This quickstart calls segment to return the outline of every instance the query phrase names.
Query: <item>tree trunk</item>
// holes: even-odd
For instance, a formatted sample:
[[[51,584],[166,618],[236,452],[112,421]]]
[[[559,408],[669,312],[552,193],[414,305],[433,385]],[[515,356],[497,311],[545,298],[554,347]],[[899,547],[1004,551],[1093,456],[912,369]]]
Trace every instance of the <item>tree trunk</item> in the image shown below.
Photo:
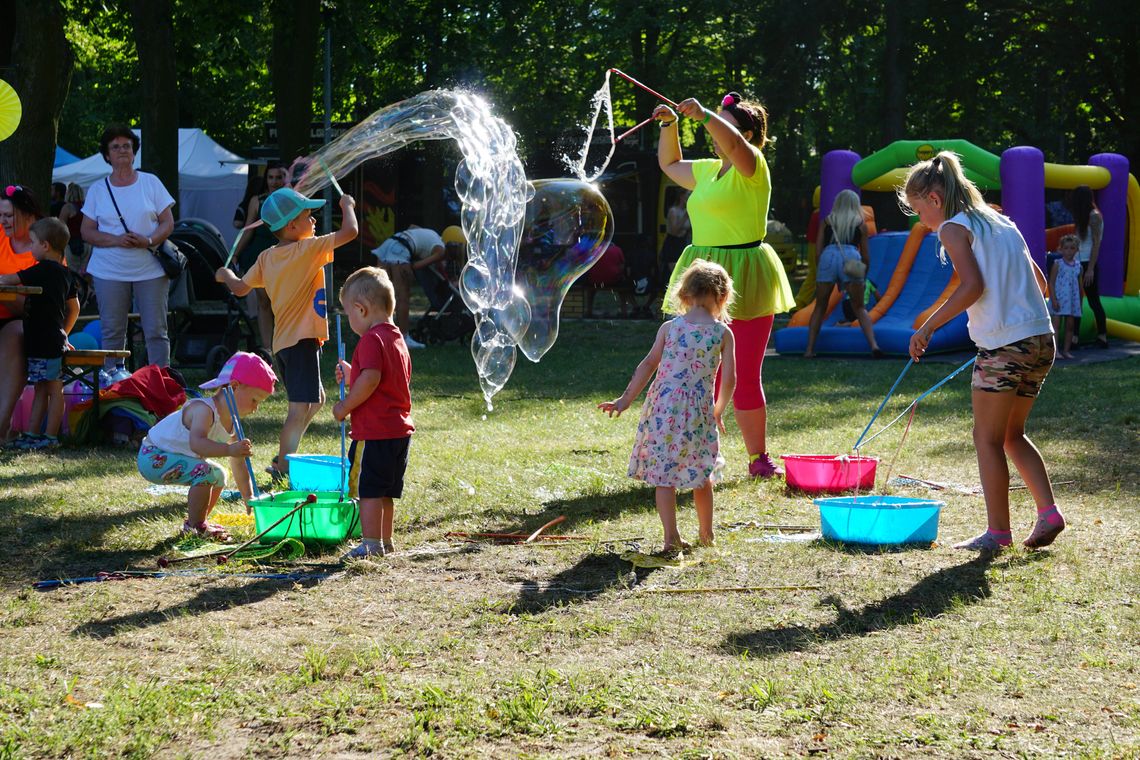
[[[174,50],[171,0],[131,0],[133,27],[140,68],[142,152],[142,170],[155,174],[175,200],[179,197],[178,87]],[[172,209],[176,219],[180,211],[177,202]]]
[[[906,112],[906,99],[909,67],[911,62],[908,56],[909,47],[909,20],[899,0],[886,0],[884,5],[885,29],[884,64],[883,68],[884,84],[884,96],[882,126],[882,144],[887,145],[905,136]]]
[[[310,152],[310,129],[313,118],[313,101],[316,53],[320,48],[321,17],[319,0],[276,0],[273,4],[273,27],[271,67],[279,157],[287,163]]]
[[[0,36],[0,63],[5,79],[17,93],[22,103],[22,118],[15,132],[0,144],[0,182],[29,186],[47,212],[59,119],[71,80],[74,58],[71,48],[64,34],[64,13],[58,0],[22,0],[6,6],[7,21],[14,25]]]

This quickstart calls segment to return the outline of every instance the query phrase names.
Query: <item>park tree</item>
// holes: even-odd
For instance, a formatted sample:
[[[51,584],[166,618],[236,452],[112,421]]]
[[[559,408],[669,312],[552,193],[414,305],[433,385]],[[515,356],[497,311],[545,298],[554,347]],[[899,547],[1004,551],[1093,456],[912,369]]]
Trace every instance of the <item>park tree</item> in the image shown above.
[[[0,181],[26,185],[47,204],[59,120],[71,78],[73,55],[64,31],[64,13],[59,0],[22,0],[6,6],[6,24],[0,28],[0,64],[3,68],[3,78],[10,83],[22,101],[22,119],[15,132],[0,144]]]
[[[178,197],[179,170],[178,109],[178,84],[174,54],[171,0],[131,0],[130,4],[135,43],[137,48],[140,73],[141,107],[141,129],[147,144],[142,156],[142,169],[156,175],[174,198]],[[177,203],[174,210],[177,217]]]
[[[310,130],[314,112],[314,82],[317,54],[320,49],[321,9],[319,0],[272,0],[272,50],[270,62],[270,74],[272,79],[279,152],[285,161],[310,153]]]

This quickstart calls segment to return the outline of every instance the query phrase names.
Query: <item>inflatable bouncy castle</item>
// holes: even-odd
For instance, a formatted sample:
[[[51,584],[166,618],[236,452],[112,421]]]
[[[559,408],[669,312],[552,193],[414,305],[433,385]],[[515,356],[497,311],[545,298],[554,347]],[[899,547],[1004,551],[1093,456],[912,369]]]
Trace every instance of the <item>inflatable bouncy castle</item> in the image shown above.
[[[1140,341],[1140,194],[1140,187],[1124,155],[1096,154],[1083,166],[1046,163],[1042,151],[1033,147],[1013,147],[998,156],[961,139],[919,141],[898,141],[864,159],[852,151],[831,151],[823,157],[819,198],[819,219],[825,219],[837,194],[844,189],[892,192],[903,183],[908,166],[948,149],[960,155],[968,177],[982,190],[1000,190],[1002,211],[1017,224],[1035,260],[1044,270],[1046,259],[1045,190],[1090,186],[1105,220],[1099,259],[1101,299],[1109,319],[1109,334]],[[883,295],[870,311],[877,342],[887,353],[906,355],[910,334],[952,293],[958,282],[949,263],[939,261],[937,238],[918,223],[907,233],[878,233],[869,238],[871,266],[867,276],[879,286]],[[837,291],[816,345],[819,353],[866,354],[870,349],[858,326],[836,326],[842,317]],[[811,304],[804,291],[814,292],[814,282],[806,283],[798,302],[804,305],[775,336],[776,350],[787,355],[804,352]],[[971,348],[964,313],[935,333],[929,351],[952,351]],[[1081,328],[1090,329],[1093,321],[1087,306]],[[813,266],[808,280],[815,280]]]

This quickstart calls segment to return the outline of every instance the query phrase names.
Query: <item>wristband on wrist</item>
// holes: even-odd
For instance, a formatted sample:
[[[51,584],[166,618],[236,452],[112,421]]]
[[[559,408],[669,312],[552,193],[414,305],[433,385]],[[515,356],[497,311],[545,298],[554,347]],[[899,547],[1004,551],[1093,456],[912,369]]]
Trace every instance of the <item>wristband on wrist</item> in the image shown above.
[[[706,124],[711,120],[713,113],[709,110],[705,108],[705,116],[704,120],[700,122],[701,126]]]
[[[659,122],[659,128],[663,128],[671,126],[675,123],[675,120],[674,120],[666,122],[664,121]]]

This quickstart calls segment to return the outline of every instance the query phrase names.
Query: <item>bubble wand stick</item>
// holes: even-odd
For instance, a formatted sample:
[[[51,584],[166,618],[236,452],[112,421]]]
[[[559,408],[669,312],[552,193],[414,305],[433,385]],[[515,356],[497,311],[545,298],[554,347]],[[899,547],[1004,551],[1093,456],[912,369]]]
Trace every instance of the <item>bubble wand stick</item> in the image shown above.
[[[335,177],[323,159],[318,159],[320,164],[331,184],[338,194],[338,196],[343,196],[344,193]]]
[[[346,433],[346,423],[342,420],[340,424],[340,501],[344,500]],[[336,324],[339,362],[344,363],[345,347],[342,336],[342,329],[341,314],[337,313],[336,318]],[[345,381],[342,369],[339,387],[339,398],[342,402],[345,397]]]
[[[615,73],[637,86],[652,94],[674,108],[678,107],[676,103],[616,68],[611,68],[607,73],[611,72]],[[655,117],[651,116],[613,139],[613,143],[616,144],[653,121]]]

